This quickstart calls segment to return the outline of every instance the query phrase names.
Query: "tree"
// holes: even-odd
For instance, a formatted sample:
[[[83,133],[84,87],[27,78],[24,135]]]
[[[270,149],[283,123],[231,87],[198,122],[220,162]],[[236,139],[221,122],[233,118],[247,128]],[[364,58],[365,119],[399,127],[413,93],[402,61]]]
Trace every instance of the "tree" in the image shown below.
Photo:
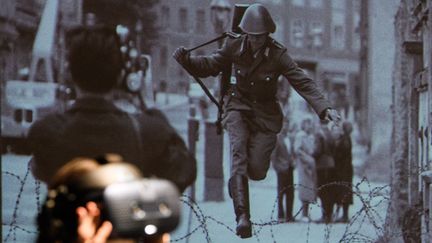
[[[139,45],[141,46],[141,52],[148,53],[154,40],[158,37],[158,33],[156,25],[157,17],[154,7],[158,2],[158,0],[120,0],[122,1],[114,0],[85,0],[83,3],[83,10],[84,14],[89,13],[95,13],[98,22],[113,26],[121,24],[127,26],[130,30],[132,39],[136,40],[136,25],[139,19],[142,24],[141,36]]]

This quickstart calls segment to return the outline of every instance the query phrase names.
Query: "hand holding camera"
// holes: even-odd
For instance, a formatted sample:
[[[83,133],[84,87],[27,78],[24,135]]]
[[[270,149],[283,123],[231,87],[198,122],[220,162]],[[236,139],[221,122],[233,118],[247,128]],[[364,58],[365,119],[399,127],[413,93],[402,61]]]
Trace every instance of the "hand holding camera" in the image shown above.
[[[103,160],[97,159],[96,160],[79,158],[68,163],[60,169],[49,186],[49,193],[38,219],[40,230],[38,242],[50,242],[74,239],[78,242],[87,243],[104,243],[108,238],[123,239],[144,239],[148,242],[163,243],[170,237],[166,233],[173,231],[177,226],[180,220],[180,204],[178,188],[168,180],[151,178],[143,178],[138,168],[121,160],[119,156],[106,156]]]
[[[78,235],[78,242],[83,243],[102,243],[106,242],[110,235],[112,231],[113,227],[109,221],[104,221],[98,228],[98,223],[100,220],[100,215],[101,213],[96,203],[94,202],[89,202],[84,206],[78,207],[76,211],[78,216],[78,227],[77,231]]]

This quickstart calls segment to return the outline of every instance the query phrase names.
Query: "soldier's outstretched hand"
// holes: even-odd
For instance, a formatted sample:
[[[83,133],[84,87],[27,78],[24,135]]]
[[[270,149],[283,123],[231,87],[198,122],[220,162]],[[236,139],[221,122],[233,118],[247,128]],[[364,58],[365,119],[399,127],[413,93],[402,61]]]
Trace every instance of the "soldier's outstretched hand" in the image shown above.
[[[188,60],[189,56],[189,53],[186,48],[182,46],[176,49],[173,54],[174,59],[175,59],[181,64],[186,64]]]
[[[337,125],[339,125],[340,121],[341,121],[341,117],[337,111],[333,109],[329,108],[325,110],[325,113],[324,120],[328,122],[332,121],[333,122]]]

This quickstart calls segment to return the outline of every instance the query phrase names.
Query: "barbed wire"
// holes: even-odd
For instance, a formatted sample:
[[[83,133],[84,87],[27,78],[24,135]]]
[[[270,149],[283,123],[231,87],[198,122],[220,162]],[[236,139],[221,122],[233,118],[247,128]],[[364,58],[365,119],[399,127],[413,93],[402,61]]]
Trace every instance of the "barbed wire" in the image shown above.
[[[344,182],[332,182],[324,185],[316,189],[297,184],[290,186],[294,189],[303,189],[320,191],[337,186],[347,188],[361,205],[360,209],[353,213],[349,220],[345,225],[342,235],[338,237],[338,242],[376,242],[385,235],[389,236],[389,232],[385,232],[385,218],[382,217],[382,212],[377,211],[379,208],[386,207],[391,203],[390,196],[390,185],[378,186],[372,186],[367,178],[363,178],[355,184]],[[213,242],[212,239],[209,224],[213,223],[221,227],[231,234],[235,235],[235,228],[223,222],[223,220],[211,215],[202,208],[201,203],[194,201],[190,196],[182,195],[180,199],[187,209],[192,211],[193,222],[198,224],[188,232],[183,235],[171,240],[173,242],[178,242],[197,235],[202,235],[205,242]],[[30,165],[29,164],[23,177],[8,171],[3,171],[2,174],[17,181],[19,188],[18,194],[15,200],[11,221],[8,223],[3,222],[2,225],[9,227],[3,242],[17,242],[17,234],[20,232],[31,235],[38,235],[38,231],[30,230],[18,224],[19,211],[25,187],[29,184]],[[270,215],[268,220],[262,219],[252,222],[253,228],[253,236],[257,242],[262,242],[261,237],[263,230],[268,229],[270,233],[270,242],[277,242],[277,233],[273,227],[286,223],[275,219],[278,202],[278,198],[276,195],[272,207],[269,211]],[[35,179],[34,186],[36,206],[39,214],[41,207],[41,182]],[[323,229],[324,242],[330,242],[333,231],[333,224],[327,223]],[[305,242],[311,242],[312,225],[316,223],[311,221],[306,223],[307,227],[305,234]],[[362,227],[367,224],[372,226],[375,231],[375,235],[362,233]],[[414,211],[417,217],[422,217],[425,213],[421,208]],[[401,237],[400,232],[390,232],[390,237]],[[294,218],[300,215],[301,209],[293,213]],[[313,206],[321,207],[317,201],[308,206],[315,205]],[[367,190],[361,189],[366,185]],[[264,241],[269,243],[269,238]],[[420,232],[420,235],[427,232]],[[288,186],[282,190],[288,189]]]

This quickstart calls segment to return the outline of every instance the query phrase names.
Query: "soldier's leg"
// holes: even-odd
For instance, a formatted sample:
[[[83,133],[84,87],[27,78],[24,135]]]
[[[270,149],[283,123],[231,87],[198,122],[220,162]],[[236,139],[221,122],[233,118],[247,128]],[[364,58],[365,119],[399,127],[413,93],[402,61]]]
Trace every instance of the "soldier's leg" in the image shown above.
[[[237,111],[229,111],[226,118],[224,120],[224,126],[228,133],[230,143],[231,153],[231,176],[236,175],[247,175],[248,158],[247,145],[249,138],[249,131],[247,125],[243,120],[241,112]]]
[[[249,196],[247,172],[248,161],[247,152],[247,144],[249,133],[246,125],[239,111],[229,111],[224,121],[224,126],[228,132],[231,150],[231,177],[228,183],[229,194],[233,200],[234,211],[236,215],[237,226],[236,227],[236,233],[242,238],[248,238],[252,236],[252,224],[250,220],[250,211]]]
[[[248,159],[249,157],[248,172],[249,178],[255,180],[261,180],[265,178],[270,164],[270,158],[271,154],[275,147],[277,139],[277,134],[272,132],[256,132],[251,134],[249,138]]]

